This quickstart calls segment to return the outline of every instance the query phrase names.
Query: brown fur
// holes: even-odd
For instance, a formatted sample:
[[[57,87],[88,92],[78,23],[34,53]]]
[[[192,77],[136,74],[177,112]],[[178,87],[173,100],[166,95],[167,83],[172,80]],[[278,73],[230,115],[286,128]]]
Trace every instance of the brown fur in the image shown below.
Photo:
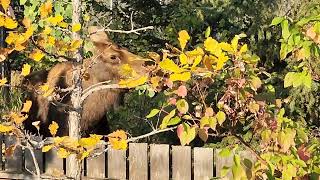
[[[105,33],[103,32],[98,32],[91,34],[91,40],[95,46],[92,58],[84,60],[83,67],[85,70],[85,76],[82,80],[82,88],[85,89],[97,83],[111,80],[114,83],[118,82],[121,76],[119,73],[120,66],[124,64],[129,64],[139,73],[143,73],[143,63],[142,58],[127,51],[110,42]],[[119,89],[104,89],[93,93],[84,101],[83,105],[82,118],[80,123],[82,133],[86,135],[89,133],[94,133],[105,134],[109,131],[106,118],[105,113],[118,105],[121,92]],[[30,113],[30,117],[26,122],[26,128],[32,130],[31,122],[39,120],[41,121],[41,134],[49,137],[48,126],[52,121],[56,121],[59,125],[58,135],[68,135],[68,124],[67,126],[68,113],[65,108],[57,106],[51,103],[46,99],[34,93],[30,97],[33,101],[33,106]],[[24,82],[29,88],[31,87],[35,88],[46,81],[51,88],[66,88],[72,86],[72,75],[73,65],[69,62],[64,62],[56,65],[49,71],[36,72],[25,78]],[[71,105],[70,98],[70,94],[59,94],[61,98],[64,97],[61,102],[66,104]]]

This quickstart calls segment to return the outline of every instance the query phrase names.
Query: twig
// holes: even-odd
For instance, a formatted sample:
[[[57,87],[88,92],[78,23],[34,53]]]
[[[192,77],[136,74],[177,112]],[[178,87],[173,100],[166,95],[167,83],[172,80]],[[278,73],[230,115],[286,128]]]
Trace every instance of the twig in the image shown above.
[[[84,95],[81,96],[81,102],[82,102],[91,94],[96,91],[102,90],[105,89],[117,89],[122,88],[117,84],[112,84],[108,85],[102,85],[94,87],[86,92],[82,94]]]
[[[127,30],[118,30],[108,29],[104,29],[105,31],[110,32],[122,33],[127,34],[134,33],[140,35],[139,31],[142,31],[154,29],[154,27],[152,26],[148,26],[146,27],[135,29],[125,31]]]
[[[243,138],[237,135],[232,135],[235,137],[248,149],[252,154],[253,152],[253,155],[255,155],[257,159],[258,159],[265,165],[269,164],[250,146],[250,144],[249,144],[242,139]]]
[[[36,175],[39,179],[41,175],[41,174],[38,162],[37,161],[34,153],[33,148],[27,145],[28,146],[24,146],[30,151],[32,157],[36,172]]]

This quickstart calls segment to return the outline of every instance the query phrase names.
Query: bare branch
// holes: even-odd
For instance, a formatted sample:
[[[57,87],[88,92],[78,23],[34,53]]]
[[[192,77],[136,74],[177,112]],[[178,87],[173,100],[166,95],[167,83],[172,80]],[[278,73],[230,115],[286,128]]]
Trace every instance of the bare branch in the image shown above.
[[[91,94],[96,91],[107,89],[117,89],[122,88],[117,84],[112,84],[108,85],[102,85],[96,86],[86,91],[86,92],[82,94],[81,101],[82,102]]]

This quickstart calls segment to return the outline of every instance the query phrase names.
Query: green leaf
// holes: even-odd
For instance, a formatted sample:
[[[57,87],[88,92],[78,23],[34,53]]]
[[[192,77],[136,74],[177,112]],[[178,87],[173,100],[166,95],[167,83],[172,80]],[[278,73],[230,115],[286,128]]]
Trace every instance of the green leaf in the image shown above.
[[[310,73],[307,73],[303,78],[303,82],[304,86],[310,89],[311,89],[312,83],[312,78]]]
[[[295,73],[294,72],[290,72],[288,73],[287,73],[284,79],[284,88],[286,88],[292,86],[295,79],[294,80],[295,76]]]
[[[211,28],[212,27],[208,26],[205,32],[205,38],[208,38],[210,36],[211,32]]]
[[[285,20],[281,22],[282,32],[282,38],[285,40],[287,40],[290,36],[289,24],[288,20]]]
[[[220,176],[222,177],[226,176],[229,171],[230,171],[230,167],[224,166],[223,167],[221,170]]]
[[[181,118],[177,116],[169,120],[169,122],[167,124],[168,126],[173,125],[175,125],[181,122]]]
[[[291,164],[287,164],[284,168],[283,172],[282,173],[282,179],[285,180],[292,180],[292,178],[296,176],[297,169]]]
[[[301,128],[300,128],[298,129],[297,130],[297,134],[302,143],[304,143],[308,142],[308,137],[305,131]]]
[[[288,53],[289,53],[288,48],[288,44],[284,43],[281,44],[280,54],[280,58],[281,60],[285,59]]]
[[[148,118],[149,118],[153,117],[159,113],[161,111],[158,109],[152,109],[150,113],[145,117]]]
[[[206,125],[210,125],[209,118],[210,117],[205,117],[207,116],[203,117],[202,117],[200,121],[200,128],[202,128],[206,126]]]
[[[320,22],[316,22],[318,23],[315,23],[314,28],[315,32],[318,34],[320,34]]]
[[[20,5],[24,5],[25,4],[27,0],[20,0]]]
[[[233,159],[235,164],[235,165],[240,166],[241,165],[241,161],[240,156],[236,154],[236,156],[235,154]]]
[[[176,106],[179,112],[183,114],[186,114],[184,113],[188,112],[189,107],[188,103],[185,99],[181,99],[176,102]]]
[[[216,129],[217,121],[216,117],[211,117],[210,116],[209,121],[210,129],[211,127],[214,131]]]
[[[231,154],[231,150],[228,148],[224,148],[219,152],[219,156],[224,157],[229,157]]]
[[[270,26],[274,26],[279,24],[284,20],[286,19],[283,17],[275,17],[272,21],[270,25]]]
[[[226,120],[226,116],[224,112],[223,111],[219,111],[216,115],[217,116],[215,116],[220,126],[221,124],[222,126],[222,123]]]
[[[170,113],[163,118],[162,123],[160,126],[160,129],[163,129],[167,127],[168,125],[169,120],[175,115],[176,111],[176,109],[173,109]]]

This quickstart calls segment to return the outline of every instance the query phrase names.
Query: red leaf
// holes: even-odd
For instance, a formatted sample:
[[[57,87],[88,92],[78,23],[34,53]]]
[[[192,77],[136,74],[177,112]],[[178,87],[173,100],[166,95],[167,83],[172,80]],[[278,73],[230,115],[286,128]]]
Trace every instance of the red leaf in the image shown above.
[[[310,153],[311,152],[308,152],[304,144],[302,144],[298,149],[297,153],[298,153],[300,159],[306,162],[307,161],[309,160],[311,156]]]
[[[180,139],[180,137],[184,130],[184,128],[182,124],[180,124],[179,126],[178,124],[177,131],[177,135]]]
[[[183,98],[187,95],[187,88],[183,85],[181,85],[178,89],[176,93],[177,95]]]

